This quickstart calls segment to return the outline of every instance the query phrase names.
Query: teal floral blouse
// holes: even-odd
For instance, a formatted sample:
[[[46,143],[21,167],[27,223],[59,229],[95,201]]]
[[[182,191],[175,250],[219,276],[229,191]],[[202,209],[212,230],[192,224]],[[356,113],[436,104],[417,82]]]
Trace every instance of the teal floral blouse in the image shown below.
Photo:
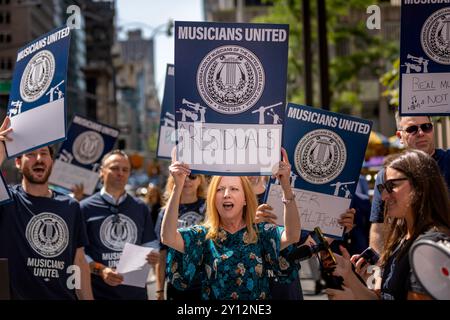
[[[248,300],[269,299],[269,277],[273,277],[278,282],[278,275],[283,275],[281,281],[285,283],[294,278],[285,275],[298,273],[298,264],[290,265],[284,257],[279,255],[281,234],[284,228],[271,224],[262,223],[257,224],[258,238],[257,243],[249,244],[247,240],[248,235],[245,227],[233,234],[221,228],[219,232],[219,239],[215,242],[211,240],[206,240],[207,229],[203,226],[194,226],[187,228],[179,229],[185,243],[185,253],[183,254],[169,247],[167,258],[167,277],[176,288],[182,290],[188,288],[196,277],[201,278],[202,288],[202,299],[208,300],[213,299],[226,300],[231,299]],[[290,252],[290,247],[282,253]]]

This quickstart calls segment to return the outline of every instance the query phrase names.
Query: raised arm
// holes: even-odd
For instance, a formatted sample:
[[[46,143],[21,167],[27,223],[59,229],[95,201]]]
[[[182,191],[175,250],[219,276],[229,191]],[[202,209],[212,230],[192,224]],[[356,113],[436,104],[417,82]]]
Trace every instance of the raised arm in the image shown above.
[[[180,252],[184,253],[184,241],[181,235],[177,229],[180,200],[186,177],[191,173],[188,165],[178,162],[174,162],[169,168],[170,173],[174,179],[174,186],[170,196],[168,202],[162,222],[161,231],[161,239],[162,243]]]
[[[291,166],[289,162],[286,150],[282,147],[282,156],[283,158],[279,165],[279,169],[275,176],[280,182],[281,187],[283,191],[284,215],[284,224],[285,228],[283,233],[281,237],[280,250],[284,249],[291,244],[299,241],[301,229],[301,224],[299,214],[295,200],[295,197],[291,187],[290,180]]]
[[[7,135],[12,132],[12,127],[10,127],[10,118],[6,117],[0,127],[0,165],[3,163],[6,158],[6,151],[4,143],[6,141],[12,141],[12,139]]]

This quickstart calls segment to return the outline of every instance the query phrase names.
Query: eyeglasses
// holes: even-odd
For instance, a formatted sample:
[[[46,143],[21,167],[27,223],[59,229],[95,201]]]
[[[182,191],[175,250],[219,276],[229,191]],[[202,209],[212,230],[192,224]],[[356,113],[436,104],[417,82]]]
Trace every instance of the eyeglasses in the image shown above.
[[[405,129],[400,129],[400,131],[404,131],[408,133],[409,134],[416,135],[419,129],[419,128],[425,133],[429,133],[431,132],[433,128],[433,124],[431,123],[425,123],[418,125],[414,125],[410,126]]]
[[[189,178],[191,180],[195,180],[198,176],[199,175],[191,174],[188,176],[186,177]]]
[[[387,180],[383,183],[376,186],[380,194],[385,190],[389,193],[391,193],[393,192],[393,188],[397,186],[394,183],[394,182],[408,180],[408,178],[404,177],[405,178],[400,178]]]

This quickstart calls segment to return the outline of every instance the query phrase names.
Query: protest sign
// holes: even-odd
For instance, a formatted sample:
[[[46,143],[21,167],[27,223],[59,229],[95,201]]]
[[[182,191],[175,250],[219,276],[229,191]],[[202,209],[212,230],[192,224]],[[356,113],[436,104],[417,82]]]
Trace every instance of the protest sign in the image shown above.
[[[287,25],[192,22],[175,22],[175,64],[176,68],[175,87],[175,108],[178,160],[189,164],[191,169],[196,173],[231,175],[269,175],[273,165],[280,160],[281,134],[285,107],[288,40],[289,30]]]
[[[62,145],[54,162],[52,172],[49,178],[49,183],[66,189],[71,190],[75,184],[83,184],[85,194],[89,195],[93,194],[99,178],[98,171],[102,157],[107,153],[112,150],[119,135],[119,130],[115,128],[78,116],[75,116],[70,127],[67,135],[67,139]]]
[[[64,140],[66,136],[65,103],[67,67],[70,41],[70,28],[65,26],[46,34],[19,49],[14,70],[7,114],[11,119],[11,126],[14,130],[10,135],[13,141],[5,141],[7,156],[11,158],[31,150]]]
[[[439,3],[440,1],[424,1],[402,0],[401,25],[400,84],[400,96],[399,111],[402,116],[410,115],[414,116],[425,115],[450,115],[450,8],[448,3]]]
[[[339,218],[349,207],[352,196],[355,191],[371,129],[371,121],[309,107],[288,103],[283,131],[283,146],[286,150],[291,164],[291,185],[294,192],[301,219],[302,230],[311,231],[316,227],[320,227],[324,234],[334,237],[342,237],[343,229],[338,223]],[[266,202],[274,208],[274,212],[278,215],[277,223],[283,224],[283,206],[281,200],[283,194],[281,187],[272,179],[266,192]]]

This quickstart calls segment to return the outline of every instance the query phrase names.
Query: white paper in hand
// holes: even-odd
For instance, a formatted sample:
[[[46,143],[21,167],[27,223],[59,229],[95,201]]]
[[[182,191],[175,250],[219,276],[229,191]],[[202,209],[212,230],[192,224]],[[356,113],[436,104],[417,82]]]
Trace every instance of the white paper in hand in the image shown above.
[[[149,253],[156,249],[151,248],[134,245],[135,244],[126,243],[123,250],[122,254],[117,267],[116,271],[124,277],[123,285],[127,285],[145,288],[150,266],[147,262],[146,257]]]

